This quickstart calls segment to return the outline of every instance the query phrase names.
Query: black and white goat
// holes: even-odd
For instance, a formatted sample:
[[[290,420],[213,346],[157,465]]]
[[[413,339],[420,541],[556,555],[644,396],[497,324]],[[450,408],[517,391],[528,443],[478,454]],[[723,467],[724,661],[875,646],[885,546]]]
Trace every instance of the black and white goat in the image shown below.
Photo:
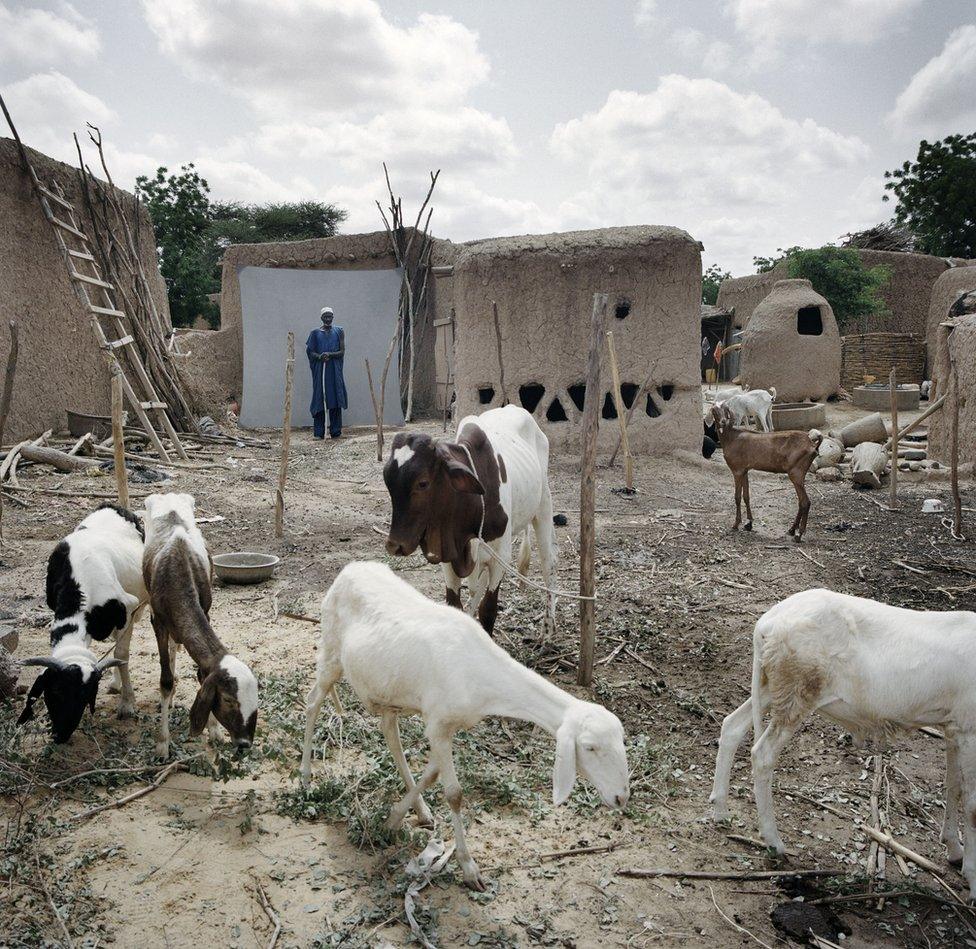
[[[200,686],[190,711],[190,735],[198,735],[209,722],[212,738],[215,730],[211,716],[224,726],[240,751],[249,748],[253,742],[258,712],[258,682],[248,666],[227,651],[210,625],[212,562],[204,539],[195,522],[193,496],[186,494],[153,494],[145,499],[146,535],[143,574],[150,598],[152,623],[157,639],[160,663],[161,717],[156,750],[163,758],[169,755],[169,713],[175,686],[174,676],[177,652],[182,645],[196,664]]]
[[[34,703],[42,695],[49,714],[53,739],[57,743],[66,743],[78,725],[87,705],[93,712],[101,675],[108,668],[117,667],[114,687],[121,692],[118,713],[121,718],[133,715],[136,707],[127,665],[132,627],[148,600],[142,577],[143,529],[139,518],[129,510],[106,503],[84,518],[75,530],[57,545],[49,558],[46,582],[46,599],[55,616],[50,630],[51,656],[23,659],[21,665],[45,667],[31,687],[18,725],[34,718]],[[102,642],[112,637],[115,641],[114,657],[99,659],[91,648],[92,640]]]

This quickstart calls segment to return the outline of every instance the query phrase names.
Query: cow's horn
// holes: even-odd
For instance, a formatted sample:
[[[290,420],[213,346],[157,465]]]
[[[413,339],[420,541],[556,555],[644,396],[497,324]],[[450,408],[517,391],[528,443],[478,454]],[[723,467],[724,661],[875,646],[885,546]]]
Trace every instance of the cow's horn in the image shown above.
[[[96,667],[100,672],[110,668],[126,665],[128,661],[119,659],[112,657],[106,657],[98,662]]]
[[[19,660],[19,664],[23,666],[41,666],[49,668],[61,668],[62,664],[57,660],[50,657],[32,657]]]

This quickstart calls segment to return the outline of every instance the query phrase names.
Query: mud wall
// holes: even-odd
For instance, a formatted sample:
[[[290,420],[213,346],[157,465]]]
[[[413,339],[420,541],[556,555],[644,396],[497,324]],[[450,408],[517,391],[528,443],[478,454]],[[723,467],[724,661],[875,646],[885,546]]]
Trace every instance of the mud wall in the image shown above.
[[[716,306],[728,310],[734,309],[734,328],[740,329],[746,326],[755,308],[768,294],[777,280],[782,279],[782,275],[770,272],[729,279],[721,283]]]
[[[7,442],[38,434],[48,428],[58,431],[66,428],[65,409],[104,415],[110,411],[110,386],[108,370],[94,339],[89,314],[75,294],[53,232],[45,218],[13,140],[0,137],[0,347],[0,365],[5,367],[9,349],[8,321],[17,320],[20,326],[20,352],[10,415],[7,422],[5,438]],[[28,148],[29,158],[43,184],[57,181],[80,214],[87,232],[91,233],[76,169]],[[169,325],[169,312],[164,283],[158,271],[153,232],[147,216],[142,212],[138,237],[144,269],[150,281],[157,305]],[[119,191],[121,199],[131,206],[132,195]]]
[[[933,286],[928,314],[926,333],[926,342],[928,357],[928,376],[936,381],[936,391],[945,391],[942,382],[937,376],[937,357],[940,334],[939,324],[948,318],[950,309],[959,297],[965,293],[976,289],[976,265],[950,268],[941,275]]]
[[[365,234],[338,235],[330,238],[291,242],[231,245],[223,256],[221,298],[221,332],[227,332],[226,341],[219,344],[227,359],[225,380],[237,395],[243,388],[243,345],[239,270],[248,266],[276,268],[332,270],[371,270],[396,268],[396,262],[389,246],[389,238],[384,230]],[[433,412],[435,408],[434,330],[426,316],[418,332],[414,389],[415,414],[420,415]],[[356,358],[354,327],[345,324],[342,312],[336,312],[336,324],[344,326],[347,333],[347,360]],[[309,306],[308,331],[320,325],[319,310],[329,301],[322,301],[321,305]]]
[[[852,331],[875,332],[912,333],[924,338],[933,286],[949,265],[941,258],[921,254],[857,249],[858,256],[866,267],[885,266],[892,272],[888,282],[877,294],[885,303],[889,313],[875,315],[866,319],[864,329],[851,327]]]
[[[632,403],[638,387],[649,375],[652,380],[648,395],[636,407],[629,430],[631,447],[638,452],[701,451],[700,337],[700,245],[685,232],[674,228],[646,226],[494,239],[463,246],[454,267],[453,289],[456,324],[454,364],[458,419],[503,404],[503,384],[508,401],[528,408],[549,436],[554,451],[578,454],[594,291],[610,294],[607,327],[614,335],[625,402]],[[601,365],[599,445],[605,450],[615,445],[619,430],[612,404],[610,371],[605,349]],[[504,380],[499,370],[492,303],[497,304]]]
[[[948,392],[952,365],[954,363],[958,381],[960,408],[958,434],[959,464],[976,464],[976,316],[971,315],[957,318],[953,329],[941,328],[935,354],[935,375],[941,382],[938,388],[939,395]],[[929,457],[948,464],[951,458],[952,398],[932,416],[929,425],[928,448]]]
[[[744,388],[775,388],[777,401],[788,402],[826,398],[837,392],[840,384],[842,349],[840,334],[829,302],[813,290],[809,281],[801,279],[777,281],[769,295],[756,307],[743,336],[741,353],[740,376]],[[819,313],[803,319],[806,309],[818,309]],[[820,332],[813,333],[815,321],[819,321]]]
[[[183,363],[188,382],[194,394],[199,409],[219,422],[223,420],[225,409],[229,402],[241,398],[241,360],[238,348],[241,339],[239,331],[233,329],[178,331],[178,344],[181,352],[187,354]]]

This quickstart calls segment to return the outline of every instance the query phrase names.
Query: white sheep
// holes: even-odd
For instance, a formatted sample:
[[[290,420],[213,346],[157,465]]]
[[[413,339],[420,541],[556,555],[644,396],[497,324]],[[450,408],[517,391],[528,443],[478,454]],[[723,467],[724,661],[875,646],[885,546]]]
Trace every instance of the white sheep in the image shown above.
[[[758,737],[752,750],[754,788],[762,837],[769,846],[782,854],[785,849],[776,825],[772,799],[772,777],[778,755],[809,715],[815,712],[837,723],[861,742],[873,735],[881,737],[898,728],[910,729],[925,725],[942,725],[946,735],[946,807],[942,835],[950,862],[961,862],[971,895],[976,898],[976,695],[976,612],[913,611],[823,589],[813,589],[788,597],[762,615],[755,626],[751,697],[723,720],[711,799],[716,819],[726,818],[730,774],[735,751],[751,726]],[[965,814],[964,829],[965,848],[960,847],[958,811],[961,796]],[[770,724],[762,731],[762,714],[769,710]]]
[[[768,432],[773,431],[772,416],[772,407],[776,397],[776,389],[772,386],[768,391],[761,389],[756,389],[739,393],[728,398],[719,404],[726,406],[733,413],[735,426],[743,426],[748,424],[750,418],[757,418],[761,431]]]
[[[467,849],[461,815],[462,792],[454,766],[452,742],[456,730],[471,728],[489,715],[532,721],[556,737],[556,755],[553,776],[553,800],[558,806],[568,798],[579,772],[595,786],[607,806],[623,808],[629,799],[629,776],[620,719],[599,705],[577,699],[514,660],[470,617],[455,608],[430,601],[381,563],[359,563],[345,565],[323,599],[317,658],[317,680],[307,696],[307,717],[301,774],[308,781],[315,720],[325,699],[343,676],[369,711],[380,716],[382,730],[408,793],[392,810],[387,826],[394,830],[412,808],[422,824],[432,825],[432,816],[421,794],[439,777],[451,809],[458,857],[466,884],[473,889],[485,889],[477,866]],[[430,746],[430,759],[419,781],[415,783],[401,747],[397,719],[401,714],[421,714]]]

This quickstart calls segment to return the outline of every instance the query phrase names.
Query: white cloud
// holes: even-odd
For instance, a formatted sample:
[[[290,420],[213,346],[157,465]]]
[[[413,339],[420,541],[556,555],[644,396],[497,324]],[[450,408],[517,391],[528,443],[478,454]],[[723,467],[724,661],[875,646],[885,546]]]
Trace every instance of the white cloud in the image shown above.
[[[38,7],[9,5],[0,1],[0,62],[32,68],[67,61],[76,62],[92,58],[102,46],[95,26],[68,3],[59,4],[56,12]]]
[[[671,75],[662,78],[656,91],[646,94],[614,90],[600,109],[555,127],[550,145],[557,158],[586,169],[590,184],[560,207],[565,226],[604,226],[633,223],[665,223],[685,227],[712,251],[718,248],[727,266],[747,267],[752,255],[765,248],[836,238],[838,222],[829,219],[825,208],[845,207],[845,198],[857,184],[870,151],[860,139],[843,135],[812,121],[790,118],[758,94],[742,94],[715,80]]]
[[[921,5],[922,0],[726,0],[726,13],[732,17],[736,29],[757,44],[776,44],[786,40],[859,44],[871,43],[901,24],[908,13]]]
[[[705,72],[723,72],[729,69],[735,62],[732,45],[722,40],[711,40],[701,31],[694,28],[676,28],[669,36],[668,42],[684,59],[696,62]],[[739,62],[740,67],[744,62],[742,58]]]
[[[935,134],[970,131],[976,120],[976,24],[968,24],[957,29],[949,36],[942,51],[926,63],[912,78],[905,89],[900,93],[889,119],[897,128]]]
[[[263,113],[278,115],[297,108],[306,116],[409,105],[430,100],[443,107],[461,102],[472,88],[488,79],[489,62],[480,49],[477,34],[448,16],[422,14],[411,27],[399,27],[386,20],[376,0],[142,0],[146,17],[162,48],[193,76],[214,79],[244,96]]]

